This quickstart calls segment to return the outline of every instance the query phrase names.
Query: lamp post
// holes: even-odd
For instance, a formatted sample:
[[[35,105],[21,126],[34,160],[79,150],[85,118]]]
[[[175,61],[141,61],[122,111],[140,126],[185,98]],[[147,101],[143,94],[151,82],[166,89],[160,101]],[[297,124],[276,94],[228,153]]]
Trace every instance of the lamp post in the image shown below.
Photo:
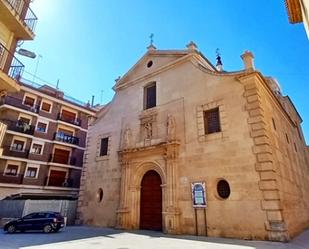
[[[39,62],[42,57],[43,56],[39,54],[37,58],[37,61],[34,74],[33,77],[33,83],[35,80],[38,68]]]

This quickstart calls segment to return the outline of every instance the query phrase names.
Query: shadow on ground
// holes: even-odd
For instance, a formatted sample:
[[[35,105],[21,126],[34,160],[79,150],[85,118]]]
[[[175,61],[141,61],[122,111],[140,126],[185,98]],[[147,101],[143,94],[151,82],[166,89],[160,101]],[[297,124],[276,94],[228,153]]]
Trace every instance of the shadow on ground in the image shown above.
[[[191,236],[185,235],[177,236],[164,234],[160,232],[148,231],[136,231],[118,230],[107,228],[103,228],[80,226],[68,227],[64,230],[58,233],[45,234],[40,232],[30,233],[25,233],[7,234],[2,231],[0,234],[0,249],[35,248],[45,247],[52,248],[85,248],[87,245],[87,249],[94,248],[124,249],[143,248],[204,248],[233,248],[256,249],[309,249],[309,229],[289,243],[283,243],[263,241],[251,241],[231,239],[227,239],[199,236]],[[178,243],[182,247],[177,247]],[[55,243],[62,243],[56,245]]]

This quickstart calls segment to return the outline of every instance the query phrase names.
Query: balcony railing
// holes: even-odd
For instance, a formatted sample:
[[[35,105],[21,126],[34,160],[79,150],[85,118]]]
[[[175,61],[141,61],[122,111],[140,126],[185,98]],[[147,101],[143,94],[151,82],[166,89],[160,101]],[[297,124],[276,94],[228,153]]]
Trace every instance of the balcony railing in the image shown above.
[[[4,120],[0,120],[1,121],[7,125],[7,129],[9,130],[18,132],[26,134],[33,135],[35,127],[24,122],[20,121]]]
[[[33,32],[34,30],[38,19],[37,18],[33,11],[32,12],[31,8],[28,8],[24,21],[30,30]]]
[[[29,152],[29,150],[24,150],[18,149],[12,146],[5,146],[7,147],[3,147],[3,154],[4,156],[19,157],[24,158],[28,158]]]
[[[65,178],[65,179],[57,177],[46,177],[45,180],[45,185],[47,186],[64,187],[73,187],[73,181],[74,183],[73,179],[69,178]]]
[[[35,28],[37,20],[37,18],[33,11],[32,11],[30,7],[27,7],[27,11],[25,16],[24,14],[25,12],[24,8],[25,2],[24,0],[5,0],[18,15],[19,17],[23,22],[25,26],[26,26],[33,32]]]
[[[0,172],[0,183],[5,183],[18,184],[22,184],[23,182],[23,176],[25,175],[21,174],[14,174],[16,175],[5,173],[7,172]]]
[[[78,118],[74,119],[70,117],[67,117],[63,115],[60,112],[58,115],[58,120],[60,120],[74,125],[81,126],[81,120]]]
[[[0,100],[0,105],[4,105],[5,104],[20,108],[31,112],[38,113],[39,109],[39,105],[29,106],[22,103],[24,102],[20,99],[10,96],[7,95],[1,99]]]
[[[54,137],[55,140],[58,141],[71,144],[78,145],[79,143],[79,138],[77,137],[73,137],[75,136],[68,135],[62,132],[55,132]]]
[[[62,155],[55,154],[51,154],[49,160],[49,162],[57,163],[67,165],[76,165],[76,161],[77,161],[75,157],[66,157]]]
[[[21,76],[23,72],[24,68],[24,65],[7,49],[4,45],[0,43],[0,70],[4,72],[10,77],[15,80],[18,80]]]

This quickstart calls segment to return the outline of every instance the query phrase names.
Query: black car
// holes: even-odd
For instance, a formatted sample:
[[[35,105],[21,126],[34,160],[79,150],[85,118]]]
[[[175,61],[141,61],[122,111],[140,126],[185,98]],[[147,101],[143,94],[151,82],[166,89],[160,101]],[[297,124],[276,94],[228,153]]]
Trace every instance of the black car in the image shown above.
[[[60,213],[56,212],[39,212],[35,213],[31,213],[21,218],[12,220],[6,223],[3,229],[9,233],[13,233],[17,231],[19,231],[23,232],[27,230],[42,230],[46,233],[54,232],[58,232],[60,229],[64,227],[64,219],[62,215]]]

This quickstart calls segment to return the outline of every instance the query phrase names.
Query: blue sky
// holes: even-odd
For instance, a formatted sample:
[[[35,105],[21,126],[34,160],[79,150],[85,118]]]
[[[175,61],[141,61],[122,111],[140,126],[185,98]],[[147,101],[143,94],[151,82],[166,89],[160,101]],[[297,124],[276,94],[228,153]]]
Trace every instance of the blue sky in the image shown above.
[[[118,76],[123,75],[144,54],[149,43],[149,34],[154,32],[154,43],[158,49],[183,49],[188,42],[192,40],[197,44],[199,49],[211,62],[215,63],[215,53],[216,47],[220,49],[225,70],[229,71],[238,70],[243,68],[240,56],[246,49],[254,52],[256,68],[266,75],[275,77],[279,82],[284,93],[290,96],[303,119],[303,129],[308,142],[309,140],[309,111],[307,100],[309,93],[309,42],[302,24],[293,25],[288,22],[284,1],[278,0],[273,1],[267,0],[251,1],[237,0],[195,0],[191,1],[177,0],[172,1],[162,0],[150,1],[134,0],[130,1],[120,0],[116,1],[98,0],[35,0],[32,7],[39,19],[36,29],[36,37],[34,41],[24,43],[21,47],[42,55],[38,65],[37,76],[55,85],[59,78],[60,88],[74,97],[86,102],[95,94],[95,102],[107,103],[112,97],[114,81]],[[38,61],[23,57],[19,57],[26,66],[25,78],[33,79],[28,73],[34,73]]]

